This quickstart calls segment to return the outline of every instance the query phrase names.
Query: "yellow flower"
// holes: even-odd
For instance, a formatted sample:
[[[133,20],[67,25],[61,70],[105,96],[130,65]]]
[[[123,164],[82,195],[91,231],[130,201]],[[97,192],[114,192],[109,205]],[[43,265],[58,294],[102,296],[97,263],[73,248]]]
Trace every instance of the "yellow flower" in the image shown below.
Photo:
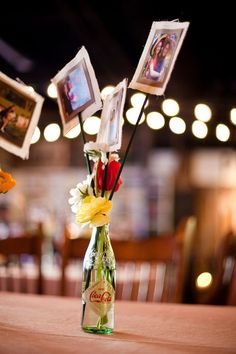
[[[1,169],[0,170],[0,193],[5,193],[7,192],[16,185],[16,182],[14,178],[13,178],[11,174],[6,172]]]
[[[110,219],[109,214],[111,210],[112,206],[112,202],[103,197],[87,196],[83,201],[76,216],[76,222],[80,224],[88,223],[92,226],[99,227],[97,226],[102,226],[108,223],[109,223]]]

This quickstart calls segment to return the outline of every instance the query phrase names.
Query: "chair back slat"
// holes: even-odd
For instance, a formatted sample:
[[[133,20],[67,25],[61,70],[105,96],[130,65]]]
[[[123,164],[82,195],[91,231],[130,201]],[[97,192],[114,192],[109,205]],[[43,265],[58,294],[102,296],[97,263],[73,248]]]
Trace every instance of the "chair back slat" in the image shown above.
[[[32,256],[36,259],[37,267],[36,273],[38,273],[33,275],[32,270],[30,270],[31,274],[29,275],[33,278],[36,274],[36,282],[37,293],[42,294],[42,245],[43,239],[42,226],[40,223],[36,231],[29,232],[16,237],[10,237],[6,239],[0,239],[0,254],[7,259],[4,265],[1,270],[1,274],[5,276],[6,282],[4,290],[9,291],[13,291],[26,292],[26,270],[23,266],[22,261],[22,255]],[[10,264],[7,260],[12,259],[14,260],[14,264]]]
[[[153,237],[141,240],[123,240],[113,239],[111,234],[111,244],[115,255],[117,267],[116,298],[119,299],[141,301],[149,301],[182,302],[182,297],[186,271],[183,267],[187,267],[187,259],[189,256],[189,248],[186,254],[185,243],[187,237],[189,245],[194,231],[195,221],[191,218],[186,218],[180,224],[175,233],[169,235]],[[71,238],[67,226],[65,229],[65,240],[62,252],[61,291],[61,295],[67,294],[66,287],[66,277],[65,270],[70,259],[75,258],[83,259],[90,239],[78,238]]]

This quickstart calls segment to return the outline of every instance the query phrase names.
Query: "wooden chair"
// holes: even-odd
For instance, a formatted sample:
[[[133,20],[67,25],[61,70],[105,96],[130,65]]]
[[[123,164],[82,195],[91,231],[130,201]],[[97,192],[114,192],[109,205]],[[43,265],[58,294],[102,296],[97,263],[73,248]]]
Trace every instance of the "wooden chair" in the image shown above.
[[[213,275],[213,282],[208,294],[206,294],[207,300],[205,301],[209,304],[220,305],[236,305],[236,236],[233,232],[229,232],[222,240],[219,245],[216,255],[216,267],[215,271]]]
[[[229,285],[228,292],[226,300],[226,305],[232,306],[236,306],[236,265],[235,256],[234,259],[234,264],[232,268],[232,273],[231,280]]]
[[[67,295],[67,286],[66,288],[67,278],[68,278],[66,274],[67,267],[71,259],[76,259],[81,261],[79,265],[80,274],[82,278],[82,261],[84,257],[85,253],[86,250],[88,246],[89,240],[88,238],[83,238],[79,237],[75,238],[72,238],[68,227],[67,224],[64,228],[64,242],[62,246],[61,247],[61,273],[60,290],[60,294],[63,296]]]
[[[42,244],[43,238],[42,229],[42,225],[40,224],[36,231],[28,232],[19,236],[15,237],[9,237],[5,239],[0,239],[0,256],[1,254],[6,261],[2,263],[7,271],[9,267],[10,260],[13,256],[15,261],[16,258],[19,265],[18,270],[23,274],[22,267],[22,257],[25,255],[32,256],[37,259],[37,293],[42,295],[42,269],[41,265],[42,261]],[[19,291],[24,293],[24,287],[22,279],[20,278],[21,282]],[[11,290],[8,283],[5,290]]]
[[[137,241],[124,241],[112,240],[112,246],[116,257],[117,265],[117,288],[116,290],[117,298],[139,301],[176,302],[183,302],[184,298],[185,280],[186,279],[191,247],[196,225],[196,219],[193,217],[186,217],[181,221],[173,235],[167,235],[159,236]]]
[[[184,278],[186,273],[184,267],[187,266],[188,251],[185,246],[187,239],[191,238],[194,230],[195,218],[190,217],[183,220],[173,235],[158,236],[142,240],[121,240],[113,239],[111,234],[111,243],[115,255],[117,267],[116,298],[124,300],[147,301],[180,302],[183,300]],[[67,226],[65,229],[65,241],[62,250],[61,292],[61,296],[67,294],[66,285],[66,269],[70,259],[75,258],[81,260],[80,267],[82,267],[82,262],[89,240],[82,238],[71,238]],[[79,281],[82,281],[82,270],[81,268]]]

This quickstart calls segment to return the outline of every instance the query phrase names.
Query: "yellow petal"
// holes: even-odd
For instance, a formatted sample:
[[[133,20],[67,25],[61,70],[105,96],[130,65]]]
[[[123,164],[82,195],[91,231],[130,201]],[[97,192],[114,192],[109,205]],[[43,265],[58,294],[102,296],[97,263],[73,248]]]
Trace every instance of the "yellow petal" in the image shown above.
[[[112,207],[112,202],[103,197],[87,196],[83,201],[76,216],[76,222],[80,224],[86,223],[90,221],[91,225],[101,226],[109,222],[110,220],[109,215],[108,215]]]
[[[96,215],[91,221],[91,225],[95,227],[103,226],[104,225],[110,222],[110,217],[108,215],[99,213],[99,214]]]
[[[96,198],[93,196],[86,196],[83,200],[83,204],[88,203],[92,203],[90,202],[94,199],[92,198]]]

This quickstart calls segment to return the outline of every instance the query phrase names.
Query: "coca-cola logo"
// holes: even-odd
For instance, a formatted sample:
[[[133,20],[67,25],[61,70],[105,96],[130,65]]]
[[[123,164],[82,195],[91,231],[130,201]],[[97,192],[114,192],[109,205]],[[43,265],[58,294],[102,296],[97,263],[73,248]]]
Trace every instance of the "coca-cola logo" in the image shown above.
[[[112,301],[112,294],[108,291],[97,292],[97,290],[93,290],[90,294],[89,298],[90,302],[103,303],[107,303]],[[104,290],[103,288],[102,290]]]

